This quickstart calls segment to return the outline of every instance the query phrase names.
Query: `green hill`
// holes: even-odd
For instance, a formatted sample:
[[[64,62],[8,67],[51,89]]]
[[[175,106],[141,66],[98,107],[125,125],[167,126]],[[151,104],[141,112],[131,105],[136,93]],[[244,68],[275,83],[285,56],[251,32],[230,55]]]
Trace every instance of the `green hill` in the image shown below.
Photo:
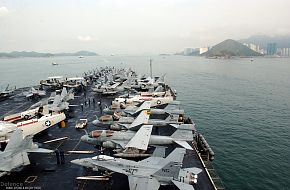
[[[260,56],[261,54],[252,50],[246,46],[236,41],[231,39],[228,39],[214,46],[208,51],[201,55],[203,55],[207,57],[226,57],[226,58],[238,56],[239,57],[256,56]]]

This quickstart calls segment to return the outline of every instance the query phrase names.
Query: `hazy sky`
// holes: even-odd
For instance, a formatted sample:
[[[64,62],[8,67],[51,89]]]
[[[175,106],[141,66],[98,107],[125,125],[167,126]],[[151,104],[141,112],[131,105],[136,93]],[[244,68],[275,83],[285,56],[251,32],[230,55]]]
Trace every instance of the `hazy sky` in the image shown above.
[[[246,38],[252,35],[260,34],[271,35],[285,35],[290,34],[290,0],[142,0],[45,0],[0,0],[0,52],[7,52],[17,50],[48,52],[69,52],[83,50],[88,50],[103,54],[109,54],[113,53],[122,54],[165,53],[170,53],[182,50],[186,47],[195,47],[212,45],[228,38],[237,39]]]

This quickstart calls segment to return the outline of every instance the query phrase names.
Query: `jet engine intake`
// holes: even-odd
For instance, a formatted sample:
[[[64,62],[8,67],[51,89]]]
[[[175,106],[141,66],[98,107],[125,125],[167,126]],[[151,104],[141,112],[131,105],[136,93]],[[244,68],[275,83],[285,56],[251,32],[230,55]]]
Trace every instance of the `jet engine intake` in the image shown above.
[[[105,141],[107,142],[103,142],[102,146],[105,148],[116,148],[116,144],[110,141]]]

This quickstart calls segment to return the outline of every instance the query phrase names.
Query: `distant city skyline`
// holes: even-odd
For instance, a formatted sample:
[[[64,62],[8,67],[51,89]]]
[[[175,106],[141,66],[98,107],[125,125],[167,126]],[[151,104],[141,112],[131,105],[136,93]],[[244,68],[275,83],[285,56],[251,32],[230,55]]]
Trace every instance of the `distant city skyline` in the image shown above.
[[[92,51],[101,54],[145,54],[172,53],[180,51],[187,47],[205,47],[214,45],[228,38],[237,40],[247,38],[253,35],[267,35],[271,36],[284,35],[290,35],[290,24],[287,20],[290,16],[288,9],[290,5],[290,1],[284,0],[267,1],[261,0],[232,0],[148,0],[144,1],[124,0],[120,1],[108,0],[88,0],[84,1],[72,0],[68,1],[62,0],[41,1],[33,0],[29,1],[13,0],[0,0],[0,52],[21,51],[33,51],[53,53],[60,52],[75,52],[81,50]]]

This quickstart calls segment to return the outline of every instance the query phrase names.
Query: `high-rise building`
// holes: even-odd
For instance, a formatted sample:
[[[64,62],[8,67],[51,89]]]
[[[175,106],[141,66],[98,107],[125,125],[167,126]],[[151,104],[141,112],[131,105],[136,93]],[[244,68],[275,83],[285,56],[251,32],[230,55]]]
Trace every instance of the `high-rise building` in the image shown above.
[[[209,49],[209,47],[202,47],[200,48],[199,49],[199,54],[202,54],[208,51]]]
[[[289,57],[290,55],[290,48],[281,48],[281,56]]]
[[[191,55],[194,50],[193,48],[185,48],[184,51],[184,55],[188,55],[186,56]]]
[[[260,52],[260,46],[252,43],[249,44],[245,43],[242,45],[244,45],[253,50],[253,51]]]
[[[267,55],[274,55],[278,52],[277,51],[276,43],[268,43],[267,46]]]

